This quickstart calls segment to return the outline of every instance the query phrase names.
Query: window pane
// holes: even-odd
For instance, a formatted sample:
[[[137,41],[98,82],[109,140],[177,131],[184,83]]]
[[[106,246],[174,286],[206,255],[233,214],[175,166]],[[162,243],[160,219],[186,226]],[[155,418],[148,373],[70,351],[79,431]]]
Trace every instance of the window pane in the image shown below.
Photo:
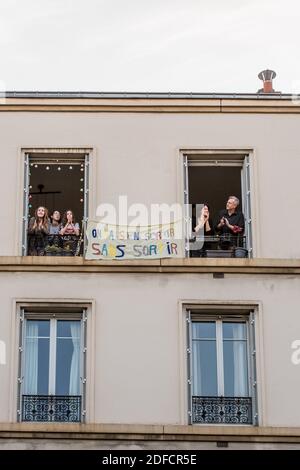
[[[63,338],[65,337],[72,338],[71,325],[80,323],[80,321],[58,320],[57,323],[57,337]],[[80,329],[77,329],[79,330],[74,333],[79,335],[78,337],[79,339],[80,333]]]
[[[223,339],[246,339],[246,323],[228,322],[223,322]]]
[[[224,376],[225,396],[230,397],[239,396],[241,397],[249,395],[248,383],[247,351],[247,343],[244,341],[232,341],[228,340],[223,342],[224,371]]]
[[[81,321],[57,321],[57,334],[60,333],[63,337],[57,337],[56,356],[56,395],[80,395],[80,335]]]
[[[213,340],[208,341],[204,340],[193,341],[192,357],[193,385],[193,396],[217,396],[217,370],[216,347],[216,342]]]
[[[24,388],[23,390],[24,394],[48,394],[49,384],[49,350],[50,340],[49,336],[50,330],[50,322],[47,320],[26,320],[25,352],[24,377]]]
[[[207,338],[215,339],[216,337],[216,326],[215,322],[193,322],[192,325],[192,335],[193,339],[200,338],[204,338],[209,339]]]

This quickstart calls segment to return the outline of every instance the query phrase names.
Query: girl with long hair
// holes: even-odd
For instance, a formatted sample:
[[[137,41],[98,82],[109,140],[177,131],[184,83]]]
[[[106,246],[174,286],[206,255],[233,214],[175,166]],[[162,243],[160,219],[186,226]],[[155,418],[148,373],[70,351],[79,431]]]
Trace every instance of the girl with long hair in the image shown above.
[[[45,246],[49,232],[49,226],[48,209],[40,205],[35,211],[35,215],[30,219],[28,229],[28,256],[45,256]]]

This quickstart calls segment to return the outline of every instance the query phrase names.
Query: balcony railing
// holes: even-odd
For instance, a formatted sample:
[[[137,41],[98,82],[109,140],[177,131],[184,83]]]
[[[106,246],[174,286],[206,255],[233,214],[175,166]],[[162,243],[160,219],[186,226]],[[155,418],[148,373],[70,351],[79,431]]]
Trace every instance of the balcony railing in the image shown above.
[[[206,397],[192,396],[192,419],[193,423],[210,424],[252,424],[252,401],[251,397]]]
[[[82,254],[83,245],[82,242],[82,237],[74,235],[65,235],[53,234],[55,235],[28,234],[28,243],[27,254],[30,256],[78,256]]]
[[[246,248],[246,236],[240,235],[222,234],[224,235],[206,236],[195,236],[189,240],[190,253],[190,257],[213,257],[232,258],[234,257],[243,258],[248,256],[248,252]]]
[[[81,422],[81,396],[57,396],[35,395],[22,395],[22,421],[39,422]]]

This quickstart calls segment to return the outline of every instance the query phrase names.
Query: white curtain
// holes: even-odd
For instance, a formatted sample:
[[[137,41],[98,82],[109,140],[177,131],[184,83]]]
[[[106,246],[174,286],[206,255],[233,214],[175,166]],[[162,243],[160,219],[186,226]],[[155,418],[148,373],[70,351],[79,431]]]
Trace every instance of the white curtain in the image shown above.
[[[240,339],[245,337],[244,332],[245,325],[236,323],[237,324],[233,324],[233,339],[236,341],[233,341],[233,352],[234,384],[234,396],[238,396],[243,397],[248,396],[248,378],[246,348],[246,341],[239,341]]]
[[[70,374],[69,393],[71,395],[80,395],[80,376],[79,378],[80,370],[80,343],[81,321],[71,321],[70,324],[72,341],[73,345],[73,352],[71,362]]]
[[[23,394],[34,395],[38,393],[38,322],[31,320],[26,320],[26,333],[25,356],[24,385]]]
[[[194,396],[199,396],[203,395],[202,391],[201,370],[200,346],[200,341],[194,341],[193,343],[192,356],[192,364],[193,390],[192,392]]]

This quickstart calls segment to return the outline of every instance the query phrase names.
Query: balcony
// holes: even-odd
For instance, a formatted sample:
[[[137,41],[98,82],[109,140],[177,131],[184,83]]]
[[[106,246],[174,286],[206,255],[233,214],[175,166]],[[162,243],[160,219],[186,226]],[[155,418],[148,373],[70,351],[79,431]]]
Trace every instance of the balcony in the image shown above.
[[[22,395],[22,411],[21,420],[27,422],[81,422],[81,396],[58,396],[50,395],[52,396],[42,395]]]
[[[82,237],[74,235],[61,235],[57,234],[53,235],[44,235],[28,234],[28,243],[27,254],[30,256],[78,256],[82,255],[83,248]]]
[[[250,425],[253,423],[252,414],[252,397],[206,397],[192,396],[192,420],[193,424],[241,424]]]
[[[199,257],[212,258],[248,258],[248,251],[246,248],[246,236],[240,235],[223,234],[223,235],[192,237],[194,238],[189,239],[189,246],[190,250],[189,253],[191,258]]]

